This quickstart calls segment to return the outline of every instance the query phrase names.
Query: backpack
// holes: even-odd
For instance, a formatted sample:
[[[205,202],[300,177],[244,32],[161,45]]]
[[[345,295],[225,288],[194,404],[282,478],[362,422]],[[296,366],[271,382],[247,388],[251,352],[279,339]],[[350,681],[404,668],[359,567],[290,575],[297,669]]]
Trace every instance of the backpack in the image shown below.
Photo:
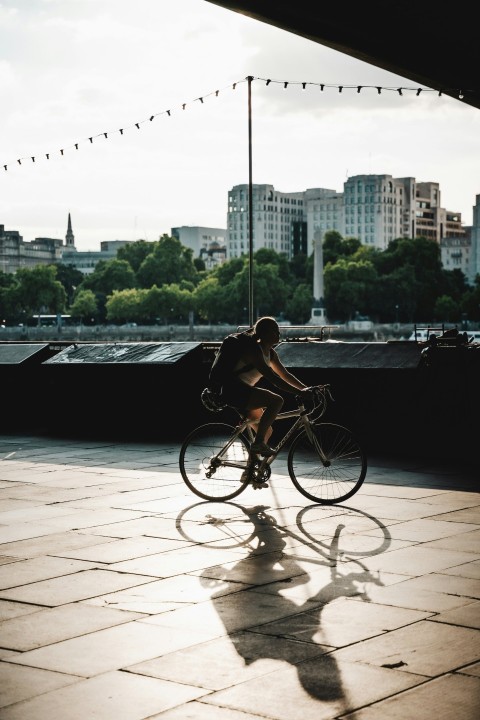
[[[251,364],[246,365],[234,373],[234,368],[242,353],[248,346],[251,341],[252,335],[247,331],[229,334],[223,341],[211,367],[209,375],[209,387],[216,392],[220,392],[225,381],[235,375],[251,370],[254,366]]]

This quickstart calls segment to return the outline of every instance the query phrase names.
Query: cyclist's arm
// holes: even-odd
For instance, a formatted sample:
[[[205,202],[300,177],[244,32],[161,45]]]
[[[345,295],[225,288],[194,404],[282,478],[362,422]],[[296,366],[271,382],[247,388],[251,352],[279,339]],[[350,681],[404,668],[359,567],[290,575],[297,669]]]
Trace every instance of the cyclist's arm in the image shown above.
[[[276,352],[272,349],[270,357],[270,365],[263,363],[265,369],[262,373],[264,377],[281,390],[291,393],[295,393],[299,390],[304,390],[307,386],[305,385],[289,371],[281,361]]]

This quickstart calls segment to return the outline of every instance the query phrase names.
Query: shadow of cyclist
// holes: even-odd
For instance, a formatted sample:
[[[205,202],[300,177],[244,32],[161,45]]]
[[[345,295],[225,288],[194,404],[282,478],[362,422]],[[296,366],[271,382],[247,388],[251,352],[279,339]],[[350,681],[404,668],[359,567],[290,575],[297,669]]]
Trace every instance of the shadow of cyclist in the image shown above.
[[[353,561],[361,569],[343,575],[338,572],[339,540],[343,525],[338,523],[328,552],[320,551],[314,564],[329,568],[329,581],[311,597],[307,597],[300,605],[282,594],[282,589],[288,585],[289,591],[309,582],[311,578],[292,552],[285,553],[287,535],[293,534],[277,524],[273,516],[266,513],[267,506],[260,505],[251,508],[241,507],[254,526],[258,543],[247,555],[230,568],[219,566],[206,569],[201,576],[202,583],[212,588],[217,583],[233,580],[258,587],[264,586],[269,594],[275,596],[275,614],[277,619],[265,622],[259,621],[256,629],[258,633],[265,631],[263,643],[252,643],[252,634],[247,631],[238,632],[238,623],[224,609],[222,592],[213,594],[211,598],[238,654],[244,659],[245,665],[249,665],[260,659],[269,658],[295,665],[301,686],[314,698],[324,701],[338,701],[344,697],[341,679],[335,659],[331,656],[332,646],[318,642],[321,626],[321,615],[324,608],[337,598],[356,596],[365,601],[369,599],[365,589],[359,588],[367,583],[384,584],[357,560]],[[254,617],[261,600],[261,592],[246,589],[242,594],[242,612],[248,617]]]

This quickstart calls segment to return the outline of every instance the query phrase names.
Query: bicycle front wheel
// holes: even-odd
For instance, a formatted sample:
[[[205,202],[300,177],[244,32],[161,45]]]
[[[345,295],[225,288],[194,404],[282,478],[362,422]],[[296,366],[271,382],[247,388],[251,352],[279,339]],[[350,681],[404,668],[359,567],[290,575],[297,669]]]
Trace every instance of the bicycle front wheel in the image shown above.
[[[306,431],[302,430],[293,440],[288,457],[288,471],[293,484],[306,498],[318,503],[329,505],[345,501],[359,490],[366,476],[367,464],[366,456],[361,446],[349,429],[336,424],[322,423],[311,426],[313,443],[309,438]]]
[[[246,468],[249,454],[249,445],[247,439],[242,435],[235,436],[235,428],[231,425],[220,423],[209,423],[196,428],[187,436],[182,445],[179,457],[179,466],[182,477],[188,488],[196,495],[206,500],[228,500],[237,496],[243,491],[250,480],[242,476]]]

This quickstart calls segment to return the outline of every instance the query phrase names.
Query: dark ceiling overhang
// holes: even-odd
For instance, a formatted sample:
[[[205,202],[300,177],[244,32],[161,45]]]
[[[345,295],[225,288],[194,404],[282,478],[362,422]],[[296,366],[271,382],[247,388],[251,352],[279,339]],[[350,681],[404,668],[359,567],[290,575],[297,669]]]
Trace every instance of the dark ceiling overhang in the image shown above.
[[[480,109],[480,52],[479,29],[475,2],[459,0],[451,5],[427,0],[418,3],[370,0],[366,3],[357,2],[328,3],[315,0],[246,0],[242,2],[215,0],[206,1],[298,35],[452,97],[461,102]]]

